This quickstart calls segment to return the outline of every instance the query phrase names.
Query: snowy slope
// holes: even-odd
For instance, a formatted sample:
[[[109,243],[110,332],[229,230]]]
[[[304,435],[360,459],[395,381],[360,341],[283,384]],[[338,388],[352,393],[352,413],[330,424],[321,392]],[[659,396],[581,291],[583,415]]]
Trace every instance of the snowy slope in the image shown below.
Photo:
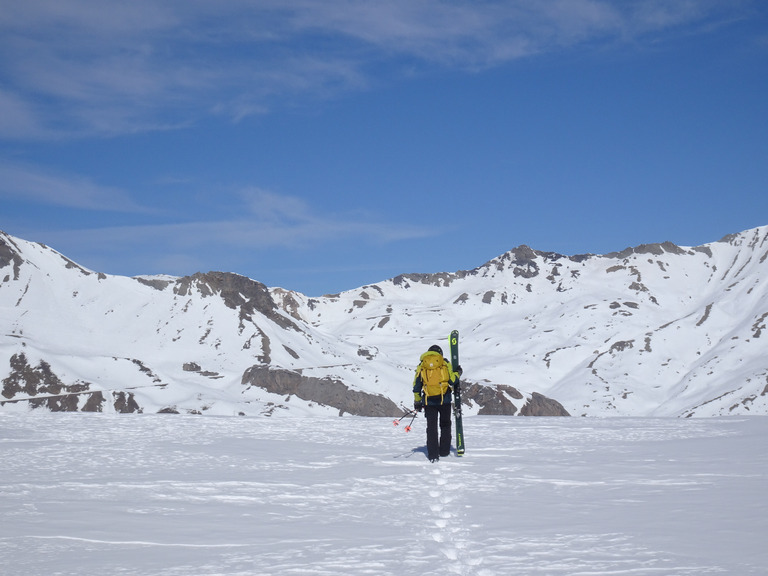
[[[424,439],[423,417],[409,435],[382,418],[240,418],[47,414],[40,411],[29,414],[0,413],[0,570],[4,576],[222,576],[459,575],[470,576],[641,576],[764,575],[768,561],[768,502],[764,496],[768,474],[768,417],[688,419],[467,417],[467,455],[430,464],[421,450]]]
[[[211,273],[185,277],[124,278],[88,271],[50,248],[0,233],[0,373],[2,410],[26,410],[30,402],[52,409],[203,412],[214,414],[391,414],[410,399],[410,382],[418,355],[433,343],[443,343],[452,328],[461,330],[462,360],[468,392],[467,413],[535,413],[545,396],[558,402],[572,415],[671,416],[745,414],[768,414],[768,364],[764,333],[768,311],[768,227],[760,227],[694,249],[667,244],[646,245],[607,255],[565,256],[519,247],[471,271],[426,275],[405,275],[337,295],[314,298],[232,274]]]

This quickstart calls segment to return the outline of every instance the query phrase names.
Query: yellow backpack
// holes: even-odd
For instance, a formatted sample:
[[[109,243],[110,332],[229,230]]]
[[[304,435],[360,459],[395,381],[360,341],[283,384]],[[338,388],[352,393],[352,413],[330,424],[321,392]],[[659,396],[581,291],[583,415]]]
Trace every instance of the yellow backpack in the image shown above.
[[[427,352],[422,355],[418,373],[421,377],[424,392],[426,396],[441,396],[445,394],[449,387],[450,373],[448,366],[442,355],[436,352]]]

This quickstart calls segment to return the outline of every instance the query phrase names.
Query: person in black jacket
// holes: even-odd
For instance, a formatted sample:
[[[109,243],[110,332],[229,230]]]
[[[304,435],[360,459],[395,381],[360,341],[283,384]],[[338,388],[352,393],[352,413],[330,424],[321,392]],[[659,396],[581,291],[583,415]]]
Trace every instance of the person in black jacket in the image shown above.
[[[413,384],[414,402],[414,409],[420,412],[424,410],[427,421],[427,456],[431,462],[437,462],[439,458],[449,456],[451,447],[451,431],[452,393],[454,386],[458,385],[461,368],[455,373],[451,368],[450,363],[446,361],[442,354],[442,349],[437,345],[433,345],[425,353],[420,356],[420,362],[415,375]]]

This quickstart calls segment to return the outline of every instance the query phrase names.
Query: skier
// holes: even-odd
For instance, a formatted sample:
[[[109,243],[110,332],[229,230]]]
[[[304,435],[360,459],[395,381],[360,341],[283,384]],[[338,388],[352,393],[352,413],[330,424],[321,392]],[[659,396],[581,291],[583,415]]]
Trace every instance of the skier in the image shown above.
[[[431,462],[437,462],[441,456],[445,457],[450,454],[451,444],[451,423],[452,395],[453,387],[458,385],[462,369],[458,365],[456,373],[452,370],[450,364],[444,358],[440,346],[434,344],[420,358],[420,362],[415,375],[413,384],[414,402],[414,409],[420,413],[423,408],[427,421],[427,456]]]

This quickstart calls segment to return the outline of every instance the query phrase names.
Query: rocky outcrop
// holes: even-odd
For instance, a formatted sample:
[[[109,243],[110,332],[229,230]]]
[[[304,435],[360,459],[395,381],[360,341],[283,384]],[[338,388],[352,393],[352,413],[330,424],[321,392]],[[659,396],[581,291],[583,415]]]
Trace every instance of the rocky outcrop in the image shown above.
[[[560,403],[534,391],[530,400],[522,407],[520,414],[523,416],[571,416]]]
[[[395,403],[385,397],[351,389],[342,382],[328,377],[322,378],[306,377],[292,371],[281,369],[273,369],[263,366],[253,366],[244,372],[241,383],[249,388],[255,386],[274,394],[299,397],[303,400],[339,409],[339,415],[347,414],[361,416],[399,416],[402,412]]]
[[[462,390],[462,404],[476,404],[480,406],[479,415],[514,415],[518,414],[518,408],[512,400],[523,400],[525,396],[515,388],[508,385],[496,385],[473,383],[468,385],[464,384]],[[559,402],[534,392],[531,397],[522,407],[519,412],[520,416],[571,416]]]
[[[468,385],[464,383],[462,386],[462,403],[468,405],[472,403],[482,406],[477,414],[486,415],[515,415],[518,409],[510,398],[519,400],[524,397],[518,390],[511,386],[503,385],[486,385],[474,383]]]
[[[408,289],[412,284],[419,284],[430,285],[438,287],[443,287],[450,286],[454,280],[466,277],[468,273],[465,270],[454,273],[443,272],[439,273],[412,273],[402,274],[392,278],[392,283],[396,286],[400,286]]]
[[[13,274],[13,280],[18,280],[19,276],[20,268],[23,262],[14,243],[8,236],[1,232],[0,233],[0,269],[4,268],[8,266],[12,266]],[[10,281],[11,277],[8,273],[4,278],[0,278],[4,282]]]
[[[63,383],[51,370],[50,365],[46,362],[41,360],[36,367],[30,365],[25,354],[21,353],[12,355],[10,362],[11,374],[3,380],[2,396],[10,400],[20,394],[29,397],[40,395],[58,395],[62,393],[74,394],[89,391],[89,383],[78,383],[68,386]]]
[[[8,400],[0,401],[0,405],[11,403],[26,402],[31,408],[43,408],[53,412],[103,412],[107,400],[103,391],[92,391],[90,383],[78,381],[72,384],[65,384],[51,369],[50,365],[42,359],[35,367],[30,364],[25,354],[21,353],[12,355],[10,361],[11,373],[2,382],[2,396]],[[132,393],[121,391],[109,392],[114,410],[119,413],[138,413],[142,412]]]
[[[692,253],[671,242],[667,241],[662,243],[644,244],[634,247],[629,247],[620,252],[612,252],[605,255],[606,258],[617,259],[624,259],[634,254],[643,255],[649,255],[660,256],[666,253],[678,255],[688,254]]]
[[[286,316],[281,313],[268,288],[262,283],[234,273],[209,272],[207,273],[198,273],[178,279],[173,289],[175,294],[182,296],[188,295],[195,289],[204,297],[218,295],[222,298],[226,306],[234,310],[238,310],[241,324],[245,321],[253,322],[253,315],[257,312],[262,314],[282,328],[286,329],[299,330],[296,324]]]

